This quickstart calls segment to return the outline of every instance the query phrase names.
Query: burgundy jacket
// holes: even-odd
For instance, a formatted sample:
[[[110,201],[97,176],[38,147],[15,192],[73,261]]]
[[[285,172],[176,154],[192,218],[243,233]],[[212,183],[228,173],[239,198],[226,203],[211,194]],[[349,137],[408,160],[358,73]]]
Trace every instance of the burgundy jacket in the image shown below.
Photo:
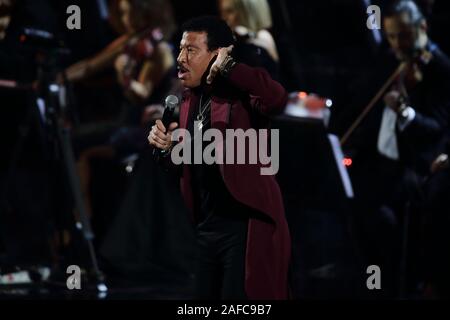
[[[262,213],[265,219],[250,219],[248,229],[247,247],[246,254],[245,289],[249,299],[288,299],[288,269],[290,257],[290,235],[285,217],[282,196],[274,176],[260,175],[260,169],[263,165],[259,164],[220,164],[219,167],[226,186],[232,195],[240,202]],[[240,94],[233,94],[213,95],[211,105],[211,127],[221,130],[225,137],[225,129],[237,129],[262,128],[268,125],[267,116],[282,112],[287,102],[287,93],[281,85],[270,78],[267,72],[263,69],[250,67],[244,64],[237,64],[230,73],[227,80],[222,81],[223,87],[231,87],[233,92],[240,92]],[[188,120],[199,98],[193,90],[186,90],[180,109],[180,128],[187,128]],[[189,209],[193,210],[193,196],[191,188],[191,178],[189,166],[185,164],[182,171],[181,184],[181,191]],[[223,145],[217,145],[216,150],[223,150]]]

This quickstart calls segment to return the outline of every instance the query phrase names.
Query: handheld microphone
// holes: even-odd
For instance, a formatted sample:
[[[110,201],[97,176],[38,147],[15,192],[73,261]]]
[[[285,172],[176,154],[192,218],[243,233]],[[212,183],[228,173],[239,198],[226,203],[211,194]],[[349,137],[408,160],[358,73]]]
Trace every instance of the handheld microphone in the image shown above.
[[[170,95],[166,97],[165,102],[165,107],[162,119],[161,120],[167,131],[169,126],[172,121],[173,116],[175,109],[178,105],[179,103],[179,99],[174,95]]]
[[[172,122],[174,112],[179,103],[179,99],[174,95],[170,95],[166,97],[165,102],[165,110],[164,108],[163,116],[161,120],[163,124],[167,131],[171,122]],[[158,156],[161,155],[162,150],[160,150],[156,148],[154,148],[153,153],[154,156]]]

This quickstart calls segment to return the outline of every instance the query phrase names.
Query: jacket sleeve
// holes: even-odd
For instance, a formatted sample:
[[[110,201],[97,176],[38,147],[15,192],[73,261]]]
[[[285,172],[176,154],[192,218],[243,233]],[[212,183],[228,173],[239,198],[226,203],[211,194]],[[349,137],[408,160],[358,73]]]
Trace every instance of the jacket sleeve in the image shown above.
[[[261,113],[267,115],[273,115],[281,113],[284,109],[288,100],[288,94],[282,85],[272,79],[271,78],[267,71],[261,68],[254,68],[238,62],[233,68],[228,76],[228,78],[232,85],[249,94],[252,101],[251,106]]]
[[[448,112],[450,105],[444,105],[434,108],[433,115],[426,115],[422,113],[416,111],[414,119],[408,125],[404,131],[410,136],[425,138],[433,138],[442,134],[448,126],[448,119],[449,115]]]

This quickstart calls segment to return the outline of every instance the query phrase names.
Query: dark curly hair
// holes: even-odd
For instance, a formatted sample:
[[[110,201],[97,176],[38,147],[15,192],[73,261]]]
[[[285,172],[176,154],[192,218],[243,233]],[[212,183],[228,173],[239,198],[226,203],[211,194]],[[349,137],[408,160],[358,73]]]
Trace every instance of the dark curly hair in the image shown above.
[[[221,47],[227,47],[234,44],[235,41],[232,30],[229,27],[224,20],[214,16],[203,16],[195,18],[188,21],[182,25],[182,32],[207,32],[207,44],[209,51],[214,50]]]

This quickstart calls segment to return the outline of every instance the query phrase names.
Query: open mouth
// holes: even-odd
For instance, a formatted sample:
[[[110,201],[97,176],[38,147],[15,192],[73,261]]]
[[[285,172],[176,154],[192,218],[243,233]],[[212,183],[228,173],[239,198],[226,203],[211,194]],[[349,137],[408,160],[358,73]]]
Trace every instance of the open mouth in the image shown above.
[[[180,65],[178,67],[178,78],[181,79],[185,78],[185,77],[189,72],[190,71],[186,68]]]

